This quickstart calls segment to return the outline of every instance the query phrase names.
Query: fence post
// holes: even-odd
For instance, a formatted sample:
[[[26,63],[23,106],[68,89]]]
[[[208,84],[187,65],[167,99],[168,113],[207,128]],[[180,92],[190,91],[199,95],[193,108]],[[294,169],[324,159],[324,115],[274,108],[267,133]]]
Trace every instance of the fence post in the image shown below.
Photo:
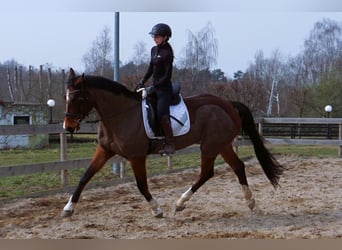
[[[261,136],[263,135],[263,126],[262,122],[263,124],[263,119],[261,118],[258,124],[258,131]]]
[[[172,157],[173,156],[169,155],[167,157],[167,162],[168,170],[172,170],[173,168]]]
[[[66,133],[60,133],[60,157],[61,161],[66,161],[67,159],[67,144]],[[68,184],[68,171],[67,169],[63,169],[62,171],[61,169],[61,179],[62,187],[66,187]]]
[[[236,137],[233,142],[233,145],[235,141],[235,152],[238,156],[239,152],[239,144],[238,137]],[[244,140],[244,138],[242,135],[242,140]]]
[[[126,175],[126,160],[124,160],[120,162],[120,178],[124,178]]]
[[[339,124],[339,140],[342,140],[342,124]],[[339,148],[339,157],[342,157],[342,145],[340,145]]]

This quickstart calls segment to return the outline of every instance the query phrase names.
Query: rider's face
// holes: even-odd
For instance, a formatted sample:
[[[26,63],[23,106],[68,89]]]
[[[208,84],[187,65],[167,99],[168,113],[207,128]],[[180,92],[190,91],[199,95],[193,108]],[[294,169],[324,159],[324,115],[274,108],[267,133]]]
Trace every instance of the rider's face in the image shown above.
[[[152,36],[156,44],[159,45],[166,41],[167,37],[168,36],[153,35],[155,36]]]

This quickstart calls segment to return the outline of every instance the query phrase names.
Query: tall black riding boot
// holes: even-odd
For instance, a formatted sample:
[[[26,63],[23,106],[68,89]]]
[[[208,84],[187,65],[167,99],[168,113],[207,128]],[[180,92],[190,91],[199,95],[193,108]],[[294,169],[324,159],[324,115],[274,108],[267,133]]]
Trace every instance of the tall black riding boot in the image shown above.
[[[173,133],[170,120],[168,116],[163,116],[160,122],[160,124],[163,130],[165,138],[165,143],[164,150],[160,153],[168,155],[173,154],[175,150],[174,143]]]

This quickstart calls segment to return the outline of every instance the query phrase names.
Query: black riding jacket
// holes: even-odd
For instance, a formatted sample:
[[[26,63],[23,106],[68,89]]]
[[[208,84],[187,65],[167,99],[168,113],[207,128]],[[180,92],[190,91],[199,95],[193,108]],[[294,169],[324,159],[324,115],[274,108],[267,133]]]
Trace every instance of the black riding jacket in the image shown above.
[[[171,47],[169,43],[166,42],[161,45],[152,47],[151,52],[151,59],[148,70],[143,78],[144,83],[153,75],[153,86],[156,88],[169,87],[171,86],[171,82],[173,58],[173,52]]]

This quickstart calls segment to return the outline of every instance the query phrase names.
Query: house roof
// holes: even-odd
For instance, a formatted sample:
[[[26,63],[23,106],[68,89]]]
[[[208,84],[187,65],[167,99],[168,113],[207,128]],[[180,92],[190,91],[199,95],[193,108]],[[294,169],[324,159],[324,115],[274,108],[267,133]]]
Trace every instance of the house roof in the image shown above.
[[[4,106],[3,107],[11,105],[13,106],[14,105],[18,105],[33,106],[45,106],[45,105],[41,103],[37,103],[23,102],[18,102],[8,101],[4,101],[0,100],[0,106]]]

